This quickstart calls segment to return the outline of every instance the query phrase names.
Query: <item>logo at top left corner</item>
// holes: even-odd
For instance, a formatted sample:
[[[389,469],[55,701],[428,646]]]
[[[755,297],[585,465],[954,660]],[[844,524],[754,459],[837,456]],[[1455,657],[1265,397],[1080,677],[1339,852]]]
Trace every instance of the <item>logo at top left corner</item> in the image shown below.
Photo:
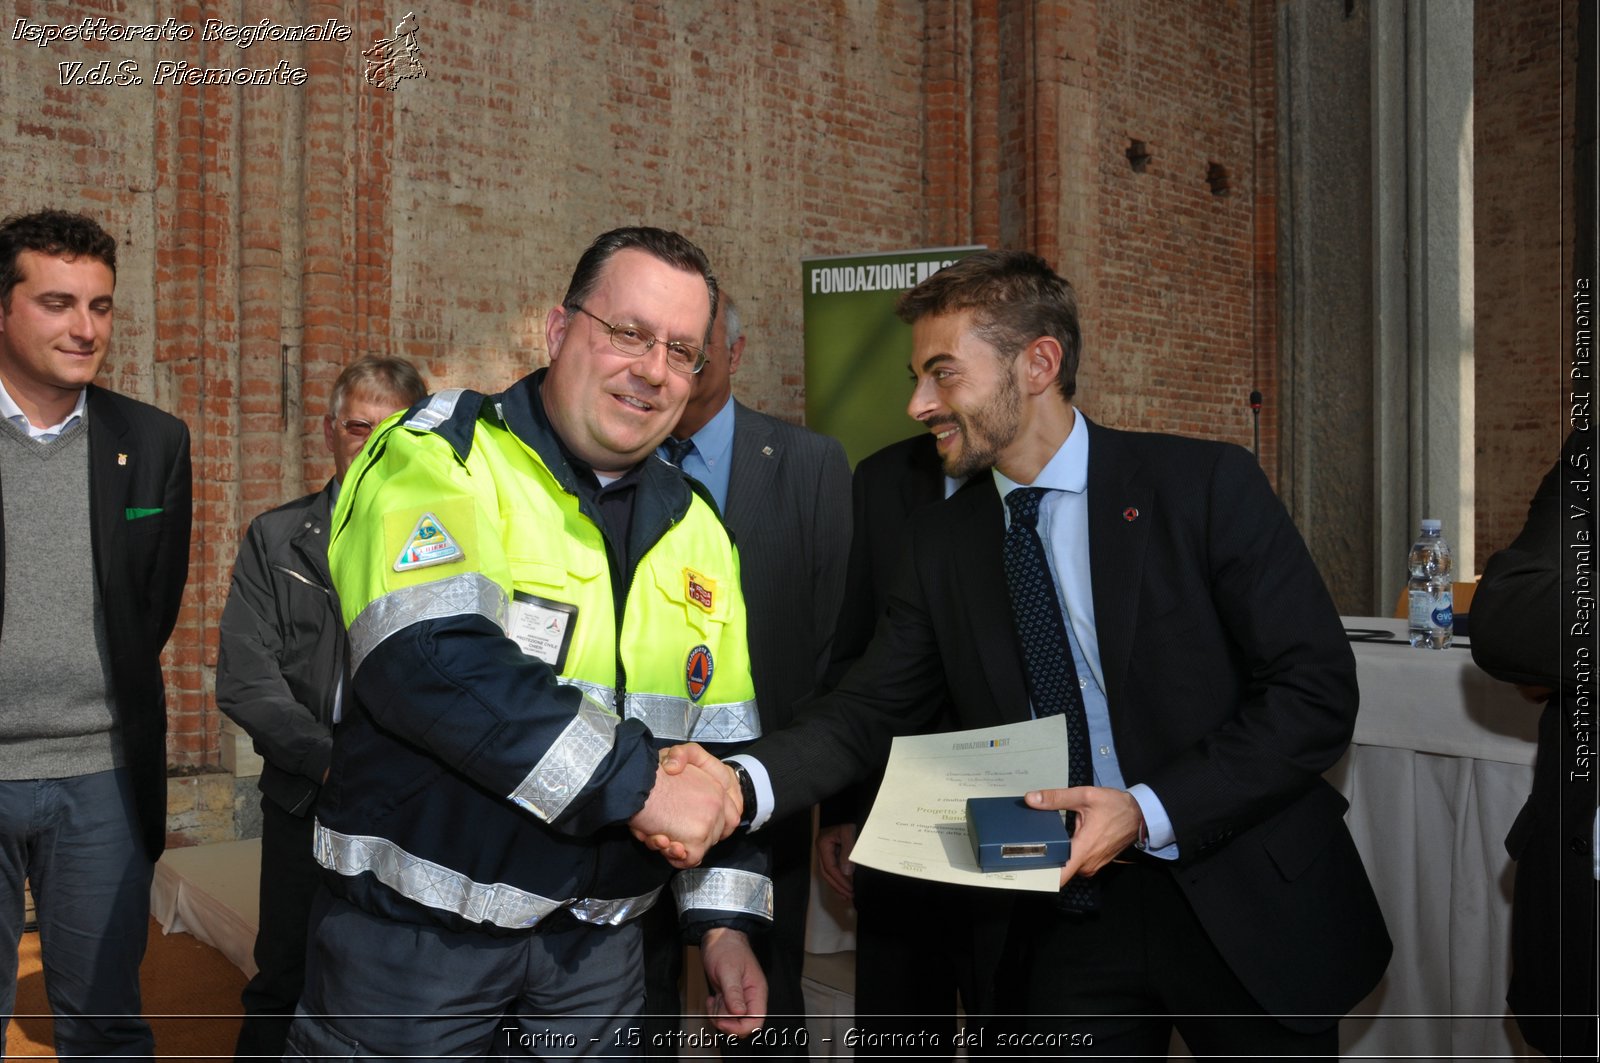
[[[460,545],[433,513],[427,512],[420,517],[393,567],[395,572],[403,572],[461,560],[466,556]]]
[[[413,78],[426,78],[428,73],[422,63],[419,42],[419,21],[414,12],[409,12],[394,28],[394,38],[377,38],[372,46],[362,51],[365,62],[365,79],[371,84],[394,91],[402,81]]]

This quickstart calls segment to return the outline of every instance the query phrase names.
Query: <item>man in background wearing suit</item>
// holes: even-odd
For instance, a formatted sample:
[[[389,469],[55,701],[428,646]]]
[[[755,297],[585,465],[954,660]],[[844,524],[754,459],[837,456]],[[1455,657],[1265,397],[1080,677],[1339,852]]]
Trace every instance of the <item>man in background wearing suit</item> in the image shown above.
[[[899,314],[914,327],[912,414],[934,434],[946,474],[972,476],[964,489],[915,518],[907,556],[871,645],[840,685],[795,721],[731,759],[752,827],[807,806],[881,765],[890,735],[923,726],[947,691],[963,728],[1003,724],[1058,711],[1069,721],[1071,787],[1027,794],[1030,805],[1076,812],[1076,831],[1059,895],[993,893],[964,927],[930,928],[930,933],[971,931],[982,1009],[1003,1009],[1035,1044],[1090,1034],[1098,1056],[1164,1055],[1175,1024],[1195,1055],[1337,1056],[1337,1020],[1377,983],[1392,951],[1380,911],[1343,819],[1346,801],[1321,776],[1348,747],[1358,703],[1354,662],[1332,602],[1294,525],[1249,453],[1231,445],[1098,427],[1073,408],[1080,336],[1072,288],[1033,254],[986,251],[945,268],[903,297]],[[701,763],[704,753],[684,746],[669,760]]]
[[[1595,526],[1592,491],[1579,491],[1595,479],[1593,430],[1570,432],[1559,461],[1548,473],[1533,498],[1526,523],[1512,544],[1490,557],[1473,599],[1471,651],[1478,665],[1499,679],[1519,684],[1528,698],[1543,703],[1532,791],[1505,841],[1516,864],[1512,930],[1512,976],[1507,996],[1525,1040],[1551,1058],[1595,1059],[1597,990],[1596,908],[1600,861],[1597,855],[1597,776],[1591,765],[1593,708],[1585,708],[1584,687],[1593,692],[1593,627],[1579,612],[1592,613],[1593,582],[1579,564],[1593,555]]]
[[[235,1049],[237,1058],[282,1057],[288,1028],[304,984],[307,931],[321,869],[313,856],[313,808],[332,761],[333,729],[341,704],[349,648],[328,566],[329,519],[346,473],[376,426],[388,416],[425,398],[427,389],[415,368],[404,359],[365,357],[345,368],[336,380],[323,422],[324,440],[334,464],[334,477],[321,489],[258,516],[250,524],[235,565],[219,633],[216,692],[219,709],[244,727],[264,761],[260,779],[262,820],[258,931],[253,951],[257,971],[242,992],[243,1019]]]
[[[17,950],[24,917],[23,880],[33,889],[58,1056],[153,1055],[153,1033],[141,1016],[139,969],[146,947],[152,869],[166,842],[166,701],[159,655],[175,625],[187,574],[191,512],[190,437],[184,424],[164,411],[93,385],[108,352],[112,333],[117,241],[86,216],[48,209],[0,222],[0,483],[3,487],[3,626],[0,630],[0,686],[6,698],[0,722],[0,1050],[15,999]]]
[[[917,880],[849,862],[849,855],[882,780],[882,772],[819,803],[818,865],[822,879],[855,907],[855,1004],[857,1029],[887,1036],[862,1039],[855,1047],[856,1057],[898,1056],[917,1041],[892,1035],[937,1034],[939,1047],[919,1054],[920,1058],[954,1058],[952,1038],[957,1029],[957,999],[970,1003],[974,997],[966,942],[959,936],[929,933],[929,928],[959,919],[972,891],[956,886]],[[924,433],[883,448],[859,462],[853,478],[852,538],[843,604],[835,631],[828,686],[835,684],[864,651],[886,606],[891,581],[905,554],[913,514],[951,495],[964,481],[944,475],[934,438]],[[946,702],[930,730],[953,729],[953,710]]]
[[[731,376],[738,370],[746,344],[735,300],[721,291],[704,368],[695,378],[686,409],[660,452],[709,489],[737,545],[748,615],[750,659],[764,734],[790,723],[795,703],[816,689],[828,664],[833,626],[839,610],[850,538],[850,470],[842,447],[836,440],[749,409],[731,396]],[[770,825],[765,833],[771,850],[774,908],[773,929],[751,941],[768,979],[768,1029],[774,1049],[792,1055],[796,1045],[775,1028],[801,1025],[805,1007],[800,985],[809,890],[812,819],[809,803]],[[647,1015],[676,1016],[682,949],[674,924],[647,916]],[[659,1024],[675,1029],[675,1018]]]

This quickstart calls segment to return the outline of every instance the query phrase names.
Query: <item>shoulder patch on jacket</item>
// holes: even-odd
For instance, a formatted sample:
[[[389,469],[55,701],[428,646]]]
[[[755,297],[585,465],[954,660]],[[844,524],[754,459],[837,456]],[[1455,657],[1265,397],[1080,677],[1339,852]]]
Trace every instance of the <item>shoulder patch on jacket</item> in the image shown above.
[[[462,560],[466,560],[464,551],[438,518],[431,512],[425,512],[419,519],[393,566],[394,571],[399,572]]]
[[[386,511],[382,516],[382,554],[384,571],[381,577],[386,591],[444,578],[456,571],[464,571],[478,559],[478,537],[474,504],[470,496],[436,496],[423,504],[405,506]]]

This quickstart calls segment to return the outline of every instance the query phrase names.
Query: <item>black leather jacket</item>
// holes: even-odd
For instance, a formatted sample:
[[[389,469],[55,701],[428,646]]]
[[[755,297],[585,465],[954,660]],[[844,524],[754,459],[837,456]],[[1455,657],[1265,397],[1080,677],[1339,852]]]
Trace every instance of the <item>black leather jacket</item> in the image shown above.
[[[246,730],[265,763],[258,785],[265,796],[295,816],[309,816],[331,760],[333,711],[336,689],[347,659],[346,639],[328,569],[327,544],[336,485],[331,481],[319,492],[305,496],[258,516],[250,525],[238,556],[220,626],[216,690],[218,707]]]

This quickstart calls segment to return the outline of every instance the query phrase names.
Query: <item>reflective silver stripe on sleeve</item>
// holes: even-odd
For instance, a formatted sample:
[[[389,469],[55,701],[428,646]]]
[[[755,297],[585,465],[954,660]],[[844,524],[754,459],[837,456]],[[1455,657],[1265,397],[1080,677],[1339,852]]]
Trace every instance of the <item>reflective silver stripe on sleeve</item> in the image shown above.
[[[410,625],[425,620],[467,615],[482,615],[504,632],[507,612],[507,599],[503,590],[491,580],[479,573],[466,573],[397,590],[384,595],[366,606],[350,626],[351,673],[358,671],[365,657],[388,637]]]
[[[616,695],[614,687],[602,684],[565,676],[557,676],[557,682],[578,689],[598,703],[614,710]]]
[[[755,699],[739,702],[697,705],[688,698],[648,694],[627,694],[624,705],[624,716],[644,722],[655,737],[671,741],[692,741],[704,743],[723,743],[752,741],[762,735]]]
[[[769,878],[752,872],[728,868],[701,868],[681,872],[673,877],[672,886],[679,913],[692,909],[742,913],[768,920],[772,920],[772,884]]]
[[[634,898],[553,900],[503,883],[479,884],[458,872],[409,853],[388,840],[379,837],[346,835],[315,823],[314,853],[319,865],[349,877],[369,872],[386,886],[411,901],[433,909],[450,912],[467,920],[513,929],[530,928],[549,915],[564,908],[582,921],[615,925],[643,913],[655,903],[661,888]]]
[[[623,717],[643,722],[657,738],[673,742],[692,741],[707,743],[749,742],[761,736],[758,706],[754,699],[739,702],[699,705],[686,697],[655,694],[629,693],[624,700]],[[559,677],[559,682],[579,689],[602,705],[614,705],[616,700],[614,687],[568,677]]]
[[[545,821],[555,819],[585,786],[597,767],[612,750],[620,718],[586,695],[576,714],[540,759],[532,771],[508,796],[513,802]]]
[[[455,388],[443,390],[432,396],[428,404],[404,422],[404,427],[431,431],[452,416],[464,389]]]
[[[699,706],[699,717],[690,735],[691,740],[704,743],[735,742],[751,741],[761,736],[761,726],[756,699]]]

